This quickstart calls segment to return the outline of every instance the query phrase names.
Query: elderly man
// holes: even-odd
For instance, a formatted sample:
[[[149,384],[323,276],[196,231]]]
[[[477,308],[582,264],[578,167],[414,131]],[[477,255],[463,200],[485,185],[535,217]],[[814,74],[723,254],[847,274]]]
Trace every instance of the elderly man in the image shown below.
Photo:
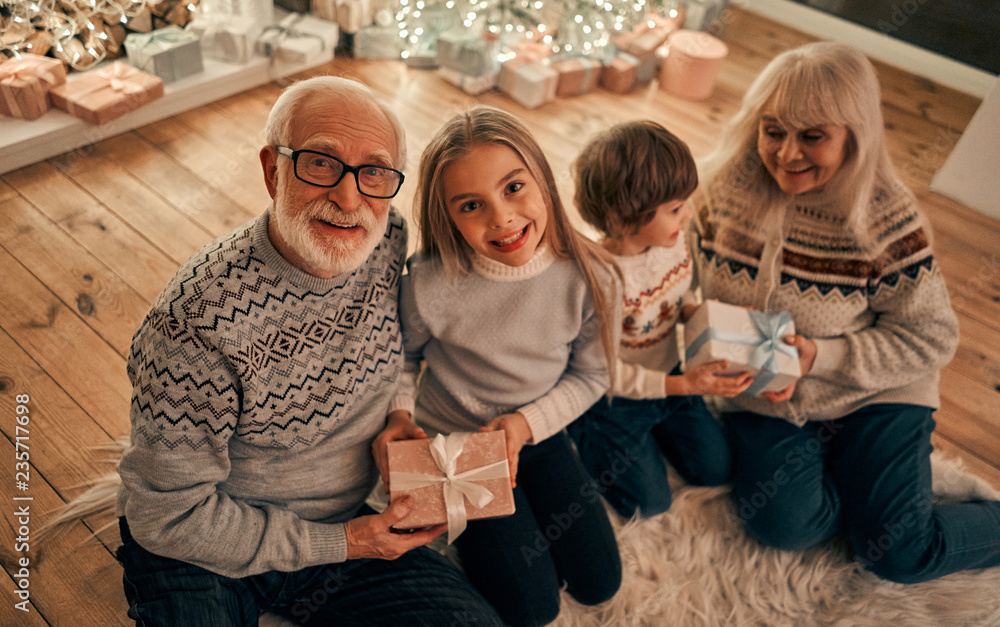
[[[404,135],[397,118],[360,83],[333,77],[318,77],[293,84],[279,98],[269,116],[261,162],[273,206],[260,217],[206,246],[185,264],[156,301],[134,337],[127,368],[133,387],[131,444],[120,462],[119,514],[123,546],[119,549],[130,616],[140,625],[256,625],[260,614],[273,610],[304,624],[498,625],[494,611],[455,567],[424,546],[443,531],[442,527],[406,535],[390,533],[390,526],[407,514],[413,504],[400,500],[380,515],[363,505],[377,478],[370,445],[381,430],[402,361],[396,291],[406,252],[406,226],[389,202],[403,183]]]

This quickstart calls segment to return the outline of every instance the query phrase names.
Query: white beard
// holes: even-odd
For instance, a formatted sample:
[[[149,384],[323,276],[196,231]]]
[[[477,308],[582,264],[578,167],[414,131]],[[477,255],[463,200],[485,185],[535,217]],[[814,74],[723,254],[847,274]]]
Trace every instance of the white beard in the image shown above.
[[[276,199],[272,219],[285,242],[304,262],[307,267],[302,269],[312,274],[334,276],[353,271],[362,265],[378,244],[384,234],[388,219],[387,210],[380,221],[369,206],[347,213],[343,212],[327,200],[317,199],[309,203],[296,214],[290,215],[280,194]],[[332,224],[360,227],[364,232],[364,238],[356,242],[347,242],[330,238],[324,238],[309,229],[311,219],[321,219]]]

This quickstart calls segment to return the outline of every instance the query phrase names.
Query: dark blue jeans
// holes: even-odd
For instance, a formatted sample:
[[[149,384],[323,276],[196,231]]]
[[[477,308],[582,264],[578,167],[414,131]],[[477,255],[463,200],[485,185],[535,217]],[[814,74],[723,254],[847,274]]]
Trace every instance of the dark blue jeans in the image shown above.
[[[438,553],[424,547],[412,550],[395,560],[362,559],[308,568],[293,572],[270,572],[238,579],[228,578],[187,563],[153,554],[140,547],[132,537],[125,519],[120,518],[120,527],[123,543],[116,556],[124,568],[123,582],[129,606],[128,615],[140,626],[226,627],[231,626],[257,627],[259,616],[269,611],[278,613],[295,622],[306,625],[339,626],[382,625],[388,627],[411,626],[502,626],[494,610],[476,591],[462,573]],[[358,515],[375,513],[367,507]]]
[[[538,444],[525,446],[520,453],[516,487],[514,493],[516,512],[511,516],[497,519],[469,521],[467,529],[456,541],[465,571],[474,584],[497,609],[506,624],[516,626],[543,625],[555,620],[559,612],[561,587],[565,583],[568,592],[580,603],[594,605],[610,599],[621,585],[622,569],[616,540],[605,510],[567,436],[561,432]]]
[[[838,420],[809,422],[801,428],[783,420],[747,413],[729,414],[726,420],[735,461],[733,482],[738,511],[750,532],[767,545],[787,550],[805,549],[843,532],[849,538],[857,559],[878,576],[901,584],[928,581],[960,570],[1000,566],[1000,502],[986,501],[934,506],[931,500],[930,435],[935,425],[932,408],[901,404],[880,404],[864,407]]]
[[[607,399],[601,399],[567,429],[576,443],[584,464],[596,483],[596,487],[621,516],[629,518],[638,510],[641,516],[649,517],[667,511],[672,501],[664,455],[687,482],[694,485],[718,485],[727,482],[731,468],[731,459],[722,424],[712,415],[701,396],[671,396],[662,399],[648,400],[634,400],[616,397],[609,403]]]

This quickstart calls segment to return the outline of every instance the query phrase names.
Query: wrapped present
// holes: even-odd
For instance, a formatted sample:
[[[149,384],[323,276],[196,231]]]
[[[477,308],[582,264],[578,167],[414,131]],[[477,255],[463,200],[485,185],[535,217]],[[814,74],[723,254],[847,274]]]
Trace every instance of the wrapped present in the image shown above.
[[[465,93],[470,95],[477,96],[492,90],[497,87],[499,80],[499,68],[492,73],[484,74],[480,76],[470,76],[450,68],[442,67],[438,69],[439,76],[447,82],[457,87]]]
[[[685,0],[684,3],[686,13],[683,25],[685,29],[702,31],[706,30],[711,26],[721,17],[727,6],[729,0]]]
[[[343,31],[351,33],[356,33],[360,31],[362,27],[371,24],[374,20],[374,14],[372,4],[370,0],[337,0],[336,7],[336,22]]]
[[[779,391],[798,379],[801,373],[797,350],[783,341],[782,337],[796,333],[789,313],[764,313],[715,301],[705,301],[685,325],[685,368],[689,369],[711,361],[728,360],[729,368],[721,375],[748,372],[756,378],[743,395],[756,396],[765,391]]]
[[[558,72],[549,65],[538,62],[528,62],[520,61],[516,59],[502,63],[498,83],[499,90],[527,108],[535,108],[555,99],[559,76]]]
[[[207,57],[233,63],[247,63],[253,55],[256,41],[262,30],[261,25],[250,16],[228,16],[210,13],[197,15],[188,27],[188,31],[200,37],[203,53]]]
[[[73,82],[54,88],[50,93],[53,105],[66,111],[76,117],[93,124],[104,124],[164,95],[164,84],[161,78],[141,71],[117,60],[106,67],[88,72]]]
[[[403,48],[403,42],[398,27],[393,24],[385,26],[375,24],[363,27],[353,38],[353,54],[356,58],[379,59],[400,59]]]
[[[709,98],[714,90],[717,76],[723,62],[728,53],[728,48],[725,43],[707,33],[687,30],[679,30],[672,34],[668,41],[669,47],[667,54],[660,65],[660,87],[673,94],[691,100],[703,100]]]
[[[390,499],[394,500],[405,494],[411,494],[416,502],[413,510],[393,527],[400,530],[415,529],[447,523],[449,545],[465,530],[468,520],[506,516],[514,513],[514,503],[506,451],[506,437],[503,430],[479,433],[454,433],[447,436],[438,434],[434,439],[396,441],[388,443],[388,460]]]
[[[126,36],[125,45],[130,64],[140,70],[160,77],[165,82],[173,82],[204,71],[200,37],[194,33],[174,26],[147,33],[133,33]]]
[[[325,53],[331,53],[336,48],[339,36],[339,30],[337,24],[308,15],[300,14],[289,14],[278,24],[265,27],[257,41],[257,49],[265,56],[290,63],[307,64],[316,61]]]
[[[28,120],[36,119],[48,111],[51,105],[50,90],[67,82],[65,65],[56,59],[25,53],[18,59],[11,59],[0,64],[0,113],[10,116]]]
[[[149,33],[152,29],[152,13],[147,5],[144,5],[134,16],[128,17],[124,27],[130,32]]]
[[[498,72],[498,63],[493,42],[489,41],[474,30],[467,29],[460,31],[449,31],[441,34],[437,41],[438,67],[449,68],[468,76],[479,76]]]
[[[565,97],[581,95],[591,92],[596,88],[603,66],[599,60],[586,57],[572,57],[551,61],[551,67],[559,73],[556,91],[556,97]]]
[[[250,18],[262,28],[275,22],[274,0],[201,0],[197,14],[199,16],[213,15],[231,17]]]
[[[414,69],[436,69],[438,66],[436,49],[427,47],[420,47],[404,51],[402,54],[407,67]]]
[[[639,64],[639,59],[629,54],[620,52],[605,63],[601,73],[600,82],[601,86],[615,93],[623,94],[632,91],[638,83],[637,77]]]

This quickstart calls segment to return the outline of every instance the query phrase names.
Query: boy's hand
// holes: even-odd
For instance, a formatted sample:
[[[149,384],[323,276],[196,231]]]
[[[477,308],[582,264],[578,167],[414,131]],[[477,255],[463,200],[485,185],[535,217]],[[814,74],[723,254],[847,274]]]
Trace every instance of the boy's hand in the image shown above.
[[[530,427],[524,415],[516,413],[502,415],[494,419],[487,426],[479,428],[481,432],[504,430],[506,438],[507,454],[512,489],[516,486],[516,478],[519,456],[519,452],[526,442],[531,439],[532,435]]]
[[[700,305],[690,304],[682,305],[680,317],[681,321],[685,323],[688,322],[697,310]]]
[[[389,442],[394,441],[414,439],[423,439],[427,437],[425,431],[410,420],[410,412],[403,410],[395,410],[388,415],[385,428],[372,442],[372,450],[375,461],[385,487],[385,491],[389,492],[389,476],[387,446]]]
[[[726,360],[721,360],[706,363],[691,369],[679,377],[668,377],[668,383],[670,378],[682,378],[681,387],[685,389],[687,395],[713,395],[731,398],[745,391],[753,383],[753,377],[745,372],[734,375],[718,376],[730,366]]]

